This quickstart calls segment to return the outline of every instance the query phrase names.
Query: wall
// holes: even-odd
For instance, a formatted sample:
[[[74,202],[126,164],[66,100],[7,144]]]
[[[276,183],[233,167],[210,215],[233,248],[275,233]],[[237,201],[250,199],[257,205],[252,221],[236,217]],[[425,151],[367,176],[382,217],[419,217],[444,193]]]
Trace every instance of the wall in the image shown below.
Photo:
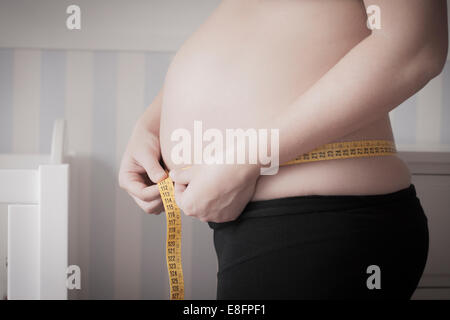
[[[27,48],[33,48],[105,50],[162,51],[172,51],[177,49],[182,43],[204,20],[220,1],[216,0],[133,0],[127,1],[117,0],[0,0],[0,47]],[[67,17],[66,8],[73,3],[81,7],[81,30],[73,31],[67,30],[65,22]]]
[[[0,69],[0,86],[2,93],[0,101],[0,114],[2,133],[0,152],[45,153],[50,151],[51,130],[54,119],[63,118],[67,119],[69,148],[75,155],[72,165],[72,179],[76,179],[73,202],[78,206],[70,219],[71,230],[70,263],[80,265],[83,273],[83,297],[98,298],[167,298],[167,279],[164,254],[165,224],[164,216],[146,215],[137,208],[126,192],[118,188],[116,179],[121,157],[133,125],[138,117],[153,99],[161,85],[172,53],[141,53],[94,51],[74,51],[11,49],[0,49],[0,64],[5,67]],[[186,281],[187,295],[193,298],[214,297],[215,292],[214,281],[216,267],[211,242],[203,238],[212,236],[207,225],[191,219],[185,219],[183,239],[187,249],[183,253]],[[194,259],[196,264],[194,269],[189,265]]]
[[[166,69],[178,46],[219,1],[188,1],[163,0],[122,2],[116,1],[77,1],[86,17],[81,34],[68,33],[64,26],[66,1],[0,1],[0,101],[0,152],[49,152],[52,123],[55,118],[67,119],[69,149],[75,156],[72,165],[72,177],[74,184],[70,222],[70,263],[80,265],[82,270],[82,289],[77,298],[125,298],[166,299],[168,295],[168,284],[164,253],[165,227],[164,216],[148,216],[139,210],[125,192],[117,187],[116,178],[121,156],[135,120],[157,93],[163,81]],[[390,113],[396,142],[400,150],[450,150],[450,63],[443,73],[427,85],[423,90]],[[207,225],[183,215],[183,262],[186,280],[186,298],[215,298],[216,259],[212,244],[212,234]]]

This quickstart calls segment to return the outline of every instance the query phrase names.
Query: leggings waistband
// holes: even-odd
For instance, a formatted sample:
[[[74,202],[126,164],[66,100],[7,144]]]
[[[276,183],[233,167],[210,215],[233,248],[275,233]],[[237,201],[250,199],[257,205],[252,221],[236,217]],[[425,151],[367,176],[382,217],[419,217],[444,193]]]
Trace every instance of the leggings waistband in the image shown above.
[[[416,190],[414,185],[411,183],[409,187],[391,193],[370,195],[308,195],[256,201],[248,203],[237,220],[248,218],[270,216],[276,215],[297,214],[341,210],[349,210],[366,207],[376,206],[380,206],[388,204],[397,203],[404,206],[406,202],[417,201]],[[234,221],[221,223],[207,222],[212,229],[222,225],[233,223]]]

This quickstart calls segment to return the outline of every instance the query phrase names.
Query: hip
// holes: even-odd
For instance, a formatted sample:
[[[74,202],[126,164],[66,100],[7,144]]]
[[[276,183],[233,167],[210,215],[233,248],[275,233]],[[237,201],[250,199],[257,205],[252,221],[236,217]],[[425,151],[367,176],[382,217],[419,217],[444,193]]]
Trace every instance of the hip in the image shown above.
[[[257,183],[254,195],[251,201],[256,201],[287,197],[311,195],[373,195],[391,193],[408,187],[411,183],[411,175],[406,163],[396,155],[341,159],[311,162],[281,167],[276,175],[261,176]]]
[[[307,195],[269,199],[249,202],[240,215],[236,220],[222,223],[207,222],[212,229],[217,230],[230,227],[236,231],[240,228],[251,228],[257,224],[264,224],[271,220],[270,227],[276,229],[275,225],[286,222],[290,219],[297,219],[298,225],[288,223],[296,228],[304,228],[307,220],[321,230],[329,224],[335,232],[345,232],[352,231],[351,226],[357,227],[359,222],[363,225],[372,228],[377,228],[406,227],[409,222],[420,225],[427,222],[427,218],[417,194],[413,183],[408,186],[397,191],[383,194],[365,195]],[[346,222],[352,222],[348,226]],[[279,232],[283,232],[281,227]]]

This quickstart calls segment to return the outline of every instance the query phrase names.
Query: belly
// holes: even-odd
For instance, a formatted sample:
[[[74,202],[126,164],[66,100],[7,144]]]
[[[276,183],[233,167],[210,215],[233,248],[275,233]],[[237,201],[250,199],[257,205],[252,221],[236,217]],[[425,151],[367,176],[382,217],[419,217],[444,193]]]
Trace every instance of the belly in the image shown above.
[[[353,47],[368,35],[365,11],[361,1],[357,0],[336,1],[332,0],[303,0],[299,1],[279,0],[258,1],[254,0],[224,0],[203,25],[187,40],[174,57],[165,79],[160,131],[161,149],[163,160],[168,168],[176,167],[171,158],[171,151],[177,142],[171,141],[171,134],[182,127],[194,135],[194,121],[201,121],[204,130],[213,128],[221,130],[239,128],[259,128],[304,92],[335,64]],[[378,157],[323,161],[280,168],[279,173],[273,176],[262,176],[259,180],[253,200],[257,200],[308,194],[375,194],[392,192],[408,186],[410,179],[408,168],[397,156]],[[344,137],[339,137],[331,142],[370,139],[393,139],[389,118],[387,114],[370,125]]]

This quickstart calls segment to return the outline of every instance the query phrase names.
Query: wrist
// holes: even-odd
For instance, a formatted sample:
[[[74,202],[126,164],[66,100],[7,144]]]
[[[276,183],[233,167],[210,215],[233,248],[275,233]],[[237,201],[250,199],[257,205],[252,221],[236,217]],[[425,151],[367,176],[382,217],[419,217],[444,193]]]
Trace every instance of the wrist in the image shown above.
[[[145,113],[141,115],[136,122],[134,129],[137,131],[142,130],[147,131],[145,132],[150,133],[155,136],[159,139],[159,126],[155,126],[146,118],[146,114]]]
[[[130,143],[137,148],[142,148],[143,145],[145,148],[150,149],[157,153],[159,155],[160,150],[159,135],[155,133],[150,130],[142,123],[138,120],[134,126],[130,140]]]

